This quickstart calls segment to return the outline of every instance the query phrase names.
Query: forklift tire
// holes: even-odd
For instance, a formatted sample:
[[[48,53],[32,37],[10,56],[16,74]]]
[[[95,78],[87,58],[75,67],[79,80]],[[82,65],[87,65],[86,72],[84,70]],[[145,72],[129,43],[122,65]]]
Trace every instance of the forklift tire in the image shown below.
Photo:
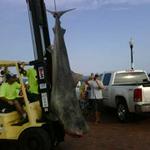
[[[24,131],[23,132],[20,136],[18,142],[18,150],[51,150],[52,148],[51,140],[49,135],[44,129],[40,128],[31,128],[29,129],[28,129]]]

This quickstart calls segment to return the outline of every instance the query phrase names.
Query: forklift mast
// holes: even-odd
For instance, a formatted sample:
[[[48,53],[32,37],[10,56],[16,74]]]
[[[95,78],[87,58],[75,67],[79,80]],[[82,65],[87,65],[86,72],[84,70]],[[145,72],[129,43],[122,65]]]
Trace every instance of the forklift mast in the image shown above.
[[[49,34],[47,17],[46,13],[46,9],[45,5],[44,0],[26,0],[28,11],[30,25],[32,38],[34,54],[35,60],[30,62],[31,65],[34,65],[37,72],[38,81],[40,98],[40,103],[42,108],[43,116],[45,116],[50,110],[50,102],[52,83],[52,58],[50,50],[47,49],[51,49],[50,39]]]

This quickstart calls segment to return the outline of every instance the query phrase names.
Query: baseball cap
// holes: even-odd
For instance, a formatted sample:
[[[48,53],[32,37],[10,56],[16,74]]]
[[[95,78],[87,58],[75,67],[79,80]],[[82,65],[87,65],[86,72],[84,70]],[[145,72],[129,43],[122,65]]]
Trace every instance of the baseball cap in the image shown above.
[[[99,75],[97,74],[95,74],[95,77],[99,77]]]

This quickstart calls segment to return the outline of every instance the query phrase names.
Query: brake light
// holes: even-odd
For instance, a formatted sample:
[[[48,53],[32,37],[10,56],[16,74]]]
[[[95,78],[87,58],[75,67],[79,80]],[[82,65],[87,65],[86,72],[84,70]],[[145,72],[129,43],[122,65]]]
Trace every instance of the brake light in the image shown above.
[[[137,102],[141,102],[142,100],[142,89],[135,89],[134,92],[134,101]]]

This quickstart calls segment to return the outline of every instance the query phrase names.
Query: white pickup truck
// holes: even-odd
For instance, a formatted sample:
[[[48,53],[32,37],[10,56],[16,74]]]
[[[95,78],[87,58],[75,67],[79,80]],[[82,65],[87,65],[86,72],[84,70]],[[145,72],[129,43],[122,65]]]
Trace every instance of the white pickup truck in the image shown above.
[[[117,110],[117,115],[120,121],[124,122],[128,121],[130,112],[138,113],[145,112],[150,112],[150,81],[148,76],[146,72],[141,70],[130,70],[126,71],[122,71],[108,72],[103,73],[101,77],[102,80],[104,85],[106,86],[106,88],[103,92],[104,100],[104,106],[107,106],[118,109]]]

